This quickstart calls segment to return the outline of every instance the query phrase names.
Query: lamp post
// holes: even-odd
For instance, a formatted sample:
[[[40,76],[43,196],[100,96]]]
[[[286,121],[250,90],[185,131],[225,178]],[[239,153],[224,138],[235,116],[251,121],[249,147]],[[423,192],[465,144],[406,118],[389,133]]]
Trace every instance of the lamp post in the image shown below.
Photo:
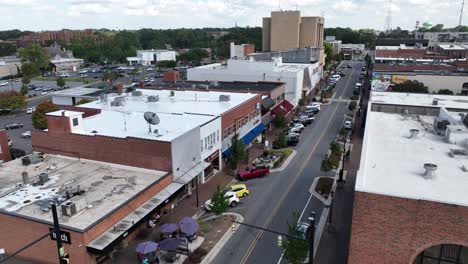
[[[315,230],[315,212],[312,212],[308,219],[310,222],[310,226],[308,231],[309,235],[309,264],[313,264],[314,254],[314,248]]]
[[[337,182],[339,183],[343,183],[345,182],[343,178],[344,168],[344,161],[346,160],[344,160],[346,153],[346,146],[347,140],[345,137],[343,140],[343,149],[342,160],[342,164],[339,174],[339,178]]]

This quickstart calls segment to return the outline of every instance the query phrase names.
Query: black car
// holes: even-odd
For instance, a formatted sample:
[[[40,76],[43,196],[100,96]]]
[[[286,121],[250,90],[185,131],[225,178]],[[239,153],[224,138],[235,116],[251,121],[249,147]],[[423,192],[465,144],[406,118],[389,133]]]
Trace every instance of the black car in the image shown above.
[[[348,63],[346,67],[348,68],[352,68],[353,67],[349,64]]]
[[[360,80],[362,80],[364,78],[364,74],[360,74],[359,79]]]
[[[0,115],[8,114],[12,112],[12,110],[10,109],[0,109]]]
[[[9,124],[5,125],[5,129],[8,130],[20,128],[24,127],[23,126],[23,124],[17,123],[11,123],[13,124]]]

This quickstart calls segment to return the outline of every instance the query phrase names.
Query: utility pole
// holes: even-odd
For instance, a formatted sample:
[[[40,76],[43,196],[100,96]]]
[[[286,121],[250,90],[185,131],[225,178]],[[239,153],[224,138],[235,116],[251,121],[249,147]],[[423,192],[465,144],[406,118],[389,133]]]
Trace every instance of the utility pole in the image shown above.
[[[464,0],[462,2],[462,6],[461,8],[459,20],[458,31],[459,33],[461,30],[461,26],[463,14],[464,6]]]
[[[66,259],[65,252],[62,242],[61,238],[61,234],[59,224],[57,211],[55,203],[51,203],[52,214],[53,214],[54,231],[56,239],[57,250],[58,252],[59,262],[60,264],[67,263],[68,263],[68,260]]]
[[[310,222],[310,226],[308,231],[309,235],[309,264],[313,264],[314,260],[314,248],[315,230],[315,212],[312,212],[309,218],[308,219]]]

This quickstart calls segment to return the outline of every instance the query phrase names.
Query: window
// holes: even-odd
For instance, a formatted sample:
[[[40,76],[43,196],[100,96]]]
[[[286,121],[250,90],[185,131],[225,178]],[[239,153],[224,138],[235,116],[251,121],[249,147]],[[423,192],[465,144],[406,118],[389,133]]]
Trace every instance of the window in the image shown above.
[[[219,135],[219,130],[216,131],[217,136],[216,137],[218,142],[220,140]]]
[[[200,140],[201,151],[203,151],[203,140]]]
[[[73,121],[73,126],[78,126],[78,118],[73,118],[72,123]]]

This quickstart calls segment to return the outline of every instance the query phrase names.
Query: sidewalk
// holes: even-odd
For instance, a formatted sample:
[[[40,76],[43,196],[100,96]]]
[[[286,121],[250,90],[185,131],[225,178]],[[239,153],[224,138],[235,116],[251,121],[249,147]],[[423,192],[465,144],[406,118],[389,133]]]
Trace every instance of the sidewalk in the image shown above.
[[[196,214],[204,203],[209,199],[211,199],[212,194],[216,189],[218,185],[224,187],[232,181],[233,177],[221,171],[216,175],[211,178],[204,184],[199,186],[199,207],[196,206],[196,194],[194,189],[192,195],[181,200],[173,210],[166,215],[161,215],[161,224],[168,223],[176,223],[185,216],[192,216]],[[157,226],[152,233],[148,230],[144,230],[137,235],[135,239],[131,240],[125,248],[121,249],[113,254],[113,258],[105,262],[107,263],[120,263],[124,264],[129,263],[138,263],[136,256],[135,249],[138,244],[142,242],[159,238],[159,232],[157,232]]]
[[[346,182],[342,189],[337,189],[333,200],[332,222],[331,227],[326,226],[321,238],[315,257],[315,263],[322,264],[342,264],[347,263],[347,259],[349,252],[349,243],[350,239],[352,218],[356,173],[359,168],[362,144],[362,139],[364,131],[362,123],[366,115],[362,112],[356,119],[355,127],[355,131],[352,136],[353,151],[349,160],[345,160],[345,168],[348,172]],[[367,109],[367,98],[369,93],[367,90],[363,97],[363,109]]]

